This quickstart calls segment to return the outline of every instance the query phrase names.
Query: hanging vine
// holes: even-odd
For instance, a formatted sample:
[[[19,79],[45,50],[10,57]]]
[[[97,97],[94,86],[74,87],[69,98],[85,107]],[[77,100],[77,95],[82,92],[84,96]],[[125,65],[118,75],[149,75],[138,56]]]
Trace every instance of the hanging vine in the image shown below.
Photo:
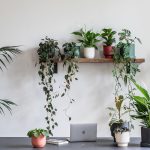
[[[41,79],[40,83],[38,84],[42,85],[44,93],[45,93],[46,97],[46,103],[44,107],[47,113],[47,116],[45,117],[47,124],[48,124],[47,129],[49,132],[49,134],[53,136],[53,132],[51,131],[59,124],[55,121],[55,117],[56,115],[57,109],[54,105],[53,103],[54,99],[58,97],[59,95],[59,93],[55,92],[54,89],[54,85],[55,81],[54,76],[54,65],[56,60],[60,59],[61,53],[60,55],[60,50],[58,46],[58,42],[54,40],[47,37],[44,39],[42,39],[42,41],[39,45],[38,53],[39,59],[39,63],[40,67],[38,73]]]
[[[70,107],[70,103],[71,105],[75,100],[70,97],[68,91],[70,90],[71,86],[71,82],[73,82],[73,80],[78,80],[78,77],[77,79],[76,75],[79,71],[78,62],[78,58],[80,54],[80,48],[76,43],[72,42],[70,43],[65,43],[63,46],[64,51],[64,55],[63,62],[64,60],[63,67],[66,68],[67,68],[67,72],[64,77],[65,80],[64,85],[64,89],[62,94],[61,97],[65,96],[67,93],[67,95],[69,98],[69,104],[67,108],[65,109],[65,113],[67,117],[68,117],[70,121],[72,117],[68,116],[67,111]]]

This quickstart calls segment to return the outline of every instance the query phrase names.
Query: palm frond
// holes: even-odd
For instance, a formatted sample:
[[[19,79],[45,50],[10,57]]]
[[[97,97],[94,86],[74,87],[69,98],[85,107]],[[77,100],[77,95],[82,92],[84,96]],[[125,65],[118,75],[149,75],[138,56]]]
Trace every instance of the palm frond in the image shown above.
[[[0,50],[0,69],[3,70],[2,68],[4,67],[7,68],[6,63],[6,62],[9,63],[12,61],[13,61],[13,56],[20,54],[22,51],[17,48],[20,46],[4,46],[6,47],[1,47]]]
[[[7,100],[0,99],[0,114],[5,114],[4,111],[4,109],[8,110],[10,113],[11,115],[12,113],[11,105],[12,106],[16,106],[16,104],[14,102]]]

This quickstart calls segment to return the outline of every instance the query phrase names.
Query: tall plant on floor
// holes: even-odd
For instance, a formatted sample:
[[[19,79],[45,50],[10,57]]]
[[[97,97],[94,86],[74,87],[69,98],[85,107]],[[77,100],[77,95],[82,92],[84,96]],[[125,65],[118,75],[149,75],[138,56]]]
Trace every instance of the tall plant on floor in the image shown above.
[[[2,72],[4,68],[7,68],[7,63],[11,63],[13,60],[13,56],[14,56],[21,53],[21,50],[18,49],[18,46],[8,46],[4,47],[1,47],[0,50],[0,69]],[[11,108],[13,105],[17,105],[13,102],[5,99],[0,99],[0,114],[5,114],[5,109],[9,111],[11,114],[12,110]]]
[[[47,37],[44,39],[42,39],[42,41],[39,45],[38,53],[39,57],[39,64],[40,66],[39,71],[38,73],[41,79],[41,82],[38,84],[42,85],[44,93],[45,93],[46,97],[46,104],[44,107],[47,113],[47,116],[45,117],[47,124],[48,124],[47,129],[48,130],[50,135],[54,135],[53,134],[52,130],[57,126],[58,126],[58,124],[55,120],[55,117],[57,110],[54,105],[54,99],[58,97],[60,95],[54,89],[54,85],[55,81],[54,76],[54,66],[56,59],[57,61],[59,60],[61,56],[60,51],[58,44],[58,42],[54,40]]]
[[[141,127],[142,125],[141,132],[141,146],[148,147],[150,147],[150,95],[148,90],[141,86],[142,85],[137,84],[135,80],[132,80],[132,81],[134,84],[136,88],[140,93],[140,95],[131,95],[132,100],[133,104],[134,112],[136,113],[132,114],[132,118],[136,120],[137,119],[141,121]]]
[[[78,78],[76,76],[79,70],[78,63],[78,59],[80,56],[80,46],[77,45],[79,44],[72,42],[68,43],[63,44],[64,53],[64,57],[63,62],[64,60],[63,67],[67,69],[65,76],[64,75],[65,80],[64,85],[65,83],[64,88],[64,90],[61,96],[62,97],[66,95],[66,94],[69,95],[68,91],[70,90],[71,86],[71,82],[73,82],[73,80],[78,80]],[[65,110],[66,115],[68,116],[69,120],[71,120],[71,117],[67,115],[67,110],[69,109],[70,105],[71,104],[75,101],[74,99],[69,96],[68,96],[70,101],[69,105]]]

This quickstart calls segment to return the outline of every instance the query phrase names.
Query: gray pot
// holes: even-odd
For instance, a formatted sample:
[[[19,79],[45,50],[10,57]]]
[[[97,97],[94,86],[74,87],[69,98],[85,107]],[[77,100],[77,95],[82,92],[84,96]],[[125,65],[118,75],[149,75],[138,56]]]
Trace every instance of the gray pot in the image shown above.
[[[150,147],[150,128],[146,128],[142,127],[141,130],[141,146],[144,147]]]

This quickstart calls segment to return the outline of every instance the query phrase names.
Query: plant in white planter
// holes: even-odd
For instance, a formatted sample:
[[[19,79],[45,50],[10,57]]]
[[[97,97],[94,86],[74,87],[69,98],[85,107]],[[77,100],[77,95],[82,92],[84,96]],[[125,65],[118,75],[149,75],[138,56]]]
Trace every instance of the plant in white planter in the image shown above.
[[[96,43],[100,41],[98,38],[99,38],[100,34],[98,33],[93,32],[92,30],[88,30],[87,32],[87,30],[82,28],[83,29],[79,29],[81,30],[79,31],[71,33],[80,37],[80,39],[78,39],[79,43],[81,43],[84,48],[84,57],[87,58],[91,58],[91,59],[95,57],[95,49],[97,49],[96,44]]]
[[[141,121],[142,126],[141,129],[141,146],[146,147],[150,147],[150,95],[148,91],[144,88],[138,84],[134,81],[132,79],[132,81],[136,87],[142,95],[140,96],[131,95],[133,102],[133,106],[136,114],[132,115],[132,118],[135,119],[140,119]]]
[[[111,132],[112,137],[113,135],[114,141],[115,143],[116,141],[115,131],[119,131],[116,129],[125,130],[129,130],[130,128],[130,122],[125,120],[124,121],[125,115],[127,115],[126,117],[128,117],[129,119],[128,113],[131,111],[129,107],[127,107],[124,103],[125,98],[121,95],[117,96],[115,98],[115,107],[108,107],[108,108],[110,111],[109,116],[110,114],[110,120],[109,124]]]
[[[116,142],[119,148],[120,147],[124,147],[128,146],[128,144],[130,140],[130,130],[127,128],[119,128],[115,129],[114,133],[115,131],[115,136]]]

